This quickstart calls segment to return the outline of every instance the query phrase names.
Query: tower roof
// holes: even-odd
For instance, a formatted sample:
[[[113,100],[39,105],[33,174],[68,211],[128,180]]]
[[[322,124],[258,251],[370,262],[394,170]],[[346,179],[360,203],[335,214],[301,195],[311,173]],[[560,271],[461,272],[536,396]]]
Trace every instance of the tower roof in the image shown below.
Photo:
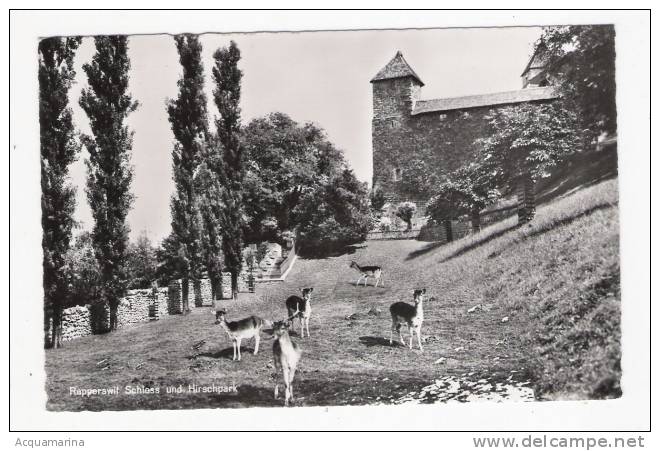
[[[378,72],[371,80],[371,82],[382,80],[400,78],[411,77],[415,79],[423,86],[425,85],[420,78],[410,66],[404,58],[401,52],[399,50],[389,63]]]

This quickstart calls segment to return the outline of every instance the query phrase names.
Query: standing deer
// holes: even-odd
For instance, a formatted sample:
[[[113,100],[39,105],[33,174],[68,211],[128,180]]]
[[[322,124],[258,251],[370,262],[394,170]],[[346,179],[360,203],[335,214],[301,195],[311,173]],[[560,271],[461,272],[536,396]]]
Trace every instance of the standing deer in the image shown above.
[[[243,338],[248,339],[254,337],[255,341],[255,345],[254,354],[257,355],[260,341],[260,332],[269,322],[256,316],[251,316],[241,320],[228,322],[226,319],[226,309],[221,309],[216,312],[216,320],[215,324],[220,326],[225,330],[232,342],[233,348],[233,360],[241,360],[241,351],[240,353],[241,341]]]
[[[289,319],[293,321],[293,319],[298,318],[300,322],[300,326],[301,338],[304,338],[304,329],[306,326],[308,338],[310,336],[309,329],[309,322],[311,315],[311,293],[313,292],[313,288],[305,288],[301,290],[302,292],[302,298],[295,295],[289,297],[285,302],[287,308]]]
[[[409,346],[412,350],[413,337],[415,332],[417,333],[417,339],[420,351],[423,351],[421,340],[421,327],[424,319],[423,304],[426,289],[415,289],[413,293],[414,301],[414,306],[404,302],[397,302],[391,305],[390,309],[392,320],[392,327],[390,333],[390,346],[392,343],[392,337],[394,329],[398,332],[400,341],[404,346],[406,345],[401,334],[401,328],[404,324],[408,326],[410,331],[410,339]]]
[[[282,374],[285,390],[285,406],[288,406],[291,399],[293,399],[292,384],[300,357],[302,352],[299,346],[291,340],[288,331],[291,324],[289,320],[274,322],[273,329],[274,340],[273,349],[274,365],[277,372]],[[274,392],[275,399],[277,399],[279,391],[279,386],[276,381]]]
[[[356,269],[360,273],[360,277],[356,280],[356,285],[359,285],[360,281],[364,278],[364,286],[366,286],[368,278],[371,277],[375,279],[374,287],[376,287],[380,281],[382,287],[382,268],[379,266],[362,266],[358,265],[355,261],[351,261],[350,268]]]

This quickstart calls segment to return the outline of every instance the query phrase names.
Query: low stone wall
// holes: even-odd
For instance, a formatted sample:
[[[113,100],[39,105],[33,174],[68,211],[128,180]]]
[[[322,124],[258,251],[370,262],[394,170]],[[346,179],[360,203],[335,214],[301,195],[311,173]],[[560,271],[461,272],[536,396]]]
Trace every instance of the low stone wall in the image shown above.
[[[63,311],[62,324],[62,341],[66,341],[92,334],[91,319],[91,314],[89,308],[86,306],[74,306]]]
[[[124,298],[120,300],[117,311],[117,329],[123,328],[138,324],[156,320],[166,315],[179,314],[183,313],[183,308],[181,280],[174,280],[166,287],[161,287],[154,289],[129,290]],[[82,306],[74,306],[63,311],[62,326],[62,340],[66,341],[93,334],[107,332],[110,324],[110,310],[108,305],[88,305]],[[211,283],[209,279],[201,279],[196,285],[194,292],[195,306],[200,307],[213,306]],[[223,287],[229,290],[229,298],[231,298],[231,278],[229,273],[223,273]],[[242,276],[239,280],[239,286],[247,290],[247,281]],[[50,332],[46,330],[46,336],[50,338]]]
[[[197,307],[212,306],[213,302],[212,291],[212,285],[210,279],[202,279],[197,281],[195,285],[195,306]]]

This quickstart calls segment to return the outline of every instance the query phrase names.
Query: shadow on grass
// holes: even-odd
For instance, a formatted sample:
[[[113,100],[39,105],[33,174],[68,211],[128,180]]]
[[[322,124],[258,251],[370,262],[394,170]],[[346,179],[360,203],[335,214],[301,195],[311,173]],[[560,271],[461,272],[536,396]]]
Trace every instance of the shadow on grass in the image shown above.
[[[188,356],[189,361],[198,357],[205,357],[215,359],[219,359],[223,358],[227,359],[232,360],[233,356],[233,348],[226,348],[220,351],[212,352],[206,352],[194,355]],[[247,354],[247,353],[251,354],[254,352],[254,348],[248,348],[241,346],[241,355]]]
[[[549,222],[543,226],[524,235],[521,240],[524,240],[544,234],[553,230],[559,227],[565,226],[577,220],[587,216],[597,211],[615,207],[614,205],[609,203],[601,203],[573,215],[557,220]],[[520,240],[513,240],[505,246],[490,253],[487,258],[491,259],[496,257],[503,253],[508,248],[518,243]],[[529,226],[533,226],[533,221],[527,224]]]
[[[462,255],[497,238],[502,236],[509,232],[518,228],[518,224],[496,231],[491,234],[482,236],[482,237],[474,241],[469,242],[464,246],[459,248],[451,254],[439,261],[442,263]],[[430,252],[448,243],[444,242],[434,242],[418,250],[412,252],[406,257],[406,261],[414,259]]]
[[[367,244],[355,244],[351,245],[347,245],[334,248],[303,248],[299,250],[298,255],[303,258],[308,259],[322,259],[332,257],[339,257],[345,255],[355,254],[357,250],[366,248]]]
[[[389,339],[384,337],[368,336],[360,336],[359,339],[361,343],[368,347],[380,346],[391,347],[399,347],[403,345],[395,339],[391,345]]]

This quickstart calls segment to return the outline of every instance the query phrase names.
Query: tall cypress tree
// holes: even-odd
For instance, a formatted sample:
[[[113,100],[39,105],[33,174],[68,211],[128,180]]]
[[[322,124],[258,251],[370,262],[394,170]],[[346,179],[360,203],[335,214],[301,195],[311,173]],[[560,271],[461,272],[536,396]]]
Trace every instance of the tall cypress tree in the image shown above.
[[[101,269],[101,299],[110,306],[110,330],[117,329],[117,306],[126,289],[127,281],[125,270],[129,230],[126,220],[133,198],[129,188],[134,174],[130,162],[133,134],[124,123],[128,115],[137,109],[138,103],[127,93],[129,78],[128,38],[124,36],[102,36],[94,38],[96,50],[91,62],[82,66],[87,75],[89,87],[83,90],[79,103],[88,116],[93,136],[83,135],[82,140],[90,155],[86,163],[88,172],[87,183],[87,196],[94,220],[92,235],[96,258]]]
[[[218,168],[218,176],[221,186],[221,209],[219,218],[222,236],[222,244],[226,268],[232,273],[232,292],[237,294],[238,278],[242,265],[242,251],[243,243],[242,234],[244,226],[243,203],[243,160],[242,156],[243,150],[239,139],[240,127],[240,111],[239,104],[240,100],[242,72],[238,68],[238,62],[240,58],[240,52],[235,42],[231,41],[229,47],[217,49],[213,55],[215,63],[212,72],[216,86],[213,92],[214,100],[220,114],[215,122],[218,140],[222,147],[222,156],[221,163]]]
[[[173,175],[176,191],[171,200],[172,230],[173,238],[179,244],[178,266],[183,279],[182,295],[184,313],[189,313],[189,294],[191,282],[193,286],[198,279],[202,264],[201,220],[194,178],[198,168],[208,133],[206,98],[203,88],[204,79],[201,55],[202,47],[197,35],[179,35],[174,37],[183,73],[178,82],[179,92],[177,99],[169,101],[167,109],[172,131],[176,140],[172,154],[173,162]]]
[[[73,217],[75,206],[75,190],[67,181],[69,165],[76,160],[80,147],[76,141],[71,109],[68,102],[68,92],[74,80],[75,74],[73,63],[75,52],[81,42],[81,38],[56,38],[41,39],[38,46],[39,60],[39,114],[40,126],[41,178],[42,195],[41,199],[43,236],[42,240],[43,256],[43,275],[45,326],[47,332],[51,326],[50,334],[46,339],[46,346],[61,347],[61,331],[62,311],[68,292],[65,267],[65,256],[70,246],[74,222]]]

